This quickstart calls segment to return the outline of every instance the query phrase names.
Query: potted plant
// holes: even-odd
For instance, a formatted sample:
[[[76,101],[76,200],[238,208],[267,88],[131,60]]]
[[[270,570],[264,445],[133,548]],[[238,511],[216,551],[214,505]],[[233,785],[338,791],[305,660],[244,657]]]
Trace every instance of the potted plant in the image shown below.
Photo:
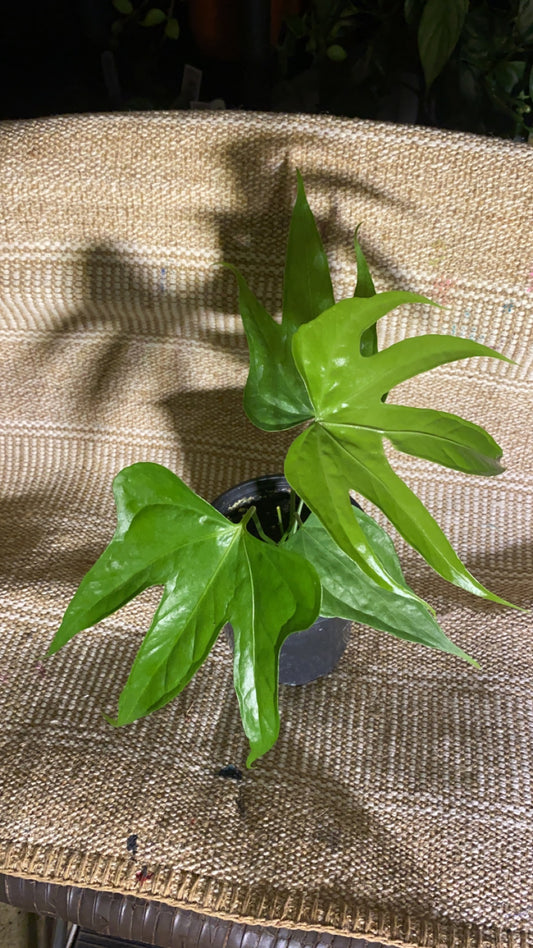
[[[279,733],[278,664],[280,649],[289,636],[311,627],[319,615],[364,623],[407,640],[438,648],[477,664],[443,634],[430,607],[406,585],[391,539],[370,516],[352,502],[351,490],[377,505],[405,538],[442,577],[476,595],[509,606],[470,574],[427,509],[391,467],[382,446],[385,437],[399,450],[466,473],[491,476],[500,473],[501,449],[484,429],[453,414],[387,403],[387,393],[398,383],[440,365],[477,355],[510,360],[473,340],[444,335],[420,335],[378,351],[376,321],[399,305],[431,302],[411,292],[376,292],[356,233],[357,284],[354,297],[334,302],[328,263],[300,176],[289,232],[283,291],[283,317],[279,324],[263,308],[240,273],[232,267],[239,289],[239,306],[250,351],[250,369],[244,392],[244,409],[255,426],[268,431],[299,428],[285,459],[285,478],[265,521],[258,496],[243,496],[217,503],[229,517],[193,492],[179,477],[158,464],[137,463],[120,471],[113,483],[118,522],[112,541],[82,581],[48,650],[52,655],[78,633],[108,616],[149,586],[164,585],[163,595],[119,699],[116,725],[125,725],[162,707],[179,694],[208,655],[222,627],[231,622],[234,640],[234,681],[244,729],[250,744],[249,766],[273,746]]]

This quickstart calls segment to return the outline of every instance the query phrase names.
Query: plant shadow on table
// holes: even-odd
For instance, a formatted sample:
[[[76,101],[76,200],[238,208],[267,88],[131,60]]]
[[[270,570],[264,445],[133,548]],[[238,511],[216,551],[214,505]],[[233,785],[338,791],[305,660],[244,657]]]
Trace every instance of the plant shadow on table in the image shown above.
[[[533,571],[533,541],[524,539],[520,542],[510,542],[496,552],[480,549],[463,556],[469,571],[490,590],[520,608],[526,609],[530,608],[531,592],[530,578]],[[517,622],[520,617],[530,619],[530,614],[520,612],[509,607],[496,604],[472,594],[448,582],[432,570],[415,551],[409,550],[407,555],[400,554],[405,578],[421,597],[427,600],[437,612],[437,619],[443,619],[449,611],[459,608],[481,615],[513,615]],[[439,520],[439,512],[435,510],[435,516]]]
[[[190,295],[170,291],[151,265],[132,262],[129,257],[113,245],[97,244],[85,252],[79,277],[83,303],[77,308],[57,319],[46,340],[38,346],[49,367],[54,363],[60,364],[68,354],[68,346],[80,347],[80,333],[86,343],[101,338],[101,343],[90,360],[69,363],[69,382],[72,386],[73,411],[82,417],[89,416],[100,409],[117,389],[126,382],[125,372],[133,374],[141,367],[144,354],[140,346],[131,358],[132,338],[149,341],[153,337],[183,340],[177,352],[176,375],[186,370],[189,362],[187,342],[191,337],[192,314],[197,313],[200,303],[197,289]],[[229,312],[227,288],[232,279],[223,269],[214,266],[201,289],[206,304],[212,300],[218,301],[220,312]],[[200,340],[208,341],[211,335],[210,327],[199,325]],[[216,334],[218,344],[224,341]]]
[[[115,247],[101,244],[81,253],[72,270],[81,301],[67,313],[53,316],[52,329],[33,344],[29,359],[25,352],[16,368],[16,381],[22,413],[27,412],[31,397],[36,398],[37,417],[60,427],[71,428],[79,434],[79,458],[70,470],[64,465],[54,478],[42,469],[43,478],[35,489],[0,499],[0,517],[3,539],[0,551],[0,572],[16,581],[63,580],[78,582],[100,553],[98,541],[92,540],[94,520],[103,515],[92,499],[88,443],[110,438],[106,413],[109,406],[119,401],[121,387],[129,387],[141,370],[150,341],[155,336],[175,340],[175,373],[190,373],[188,341],[190,330],[188,315],[198,304],[197,297],[162,292],[149,265],[135,265]],[[225,301],[221,283],[231,283],[231,276],[215,266],[203,290],[207,297]],[[78,524],[77,545],[61,549],[61,536],[73,522]],[[113,504],[110,480],[107,513],[112,531]],[[201,328],[206,345],[209,331]],[[177,457],[181,450],[177,433]],[[83,482],[84,490],[76,489]]]
[[[169,396],[158,404],[166,412],[186,455],[198,448],[198,420],[202,418],[202,439],[209,447],[209,459],[215,466],[219,458],[221,469],[228,468],[228,456],[232,456],[230,466],[236,480],[232,483],[220,483],[220,491],[227,489],[242,481],[262,475],[283,473],[283,462],[289,446],[299,431],[300,427],[288,431],[264,432],[254,427],[245,414],[243,407],[243,395],[241,387],[229,389],[185,392]]]
[[[92,538],[91,518],[75,512],[71,503],[45,491],[26,492],[17,498],[0,498],[0,529],[2,537],[0,548],[0,578],[12,585],[33,582],[79,582],[102,552],[101,543]],[[66,546],[60,541],[68,533],[69,542]],[[80,545],[80,536],[85,539]]]
[[[44,373],[66,372],[73,421],[82,426],[89,423],[98,438],[95,424],[124,382],[129,382],[141,370],[144,343],[157,332],[182,343],[176,346],[176,375],[191,376],[191,359],[187,341],[191,334],[191,313],[199,311],[198,287],[191,296],[162,287],[152,266],[134,261],[114,246],[103,243],[86,251],[79,276],[81,304],[57,319],[46,340],[35,344]],[[288,160],[288,141],[285,133],[271,131],[227,147],[221,158],[241,199],[235,212],[226,214],[213,209],[210,220],[218,235],[221,258],[240,267],[259,296],[266,274],[267,305],[279,313],[285,246],[295,189],[295,173]],[[235,448],[236,460],[233,467],[239,479],[282,470],[283,457],[297,430],[270,434],[255,429],[243,413],[241,388],[179,390],[155,401],[163,423],[174,432],[187,480],[188,460],[198,439],[198,419],[202,425],[201,440],[206,446],[213,466]],[[328,170],[308,173],[302,168],[309,191],[319,195],[326,210],[316,216],[327,249],[345,247],[350,254],[354,230],[342,221],[333,195],[349,193],[356,209],[359,197],[368,197],[385,207],[402,202],[349,175]],[[48,496],[39,491],[4,503],[5,524],[17,523],[16,547],[21,556],[36,549],[36,540],[46,538],[50,520],[57,516],[62,494],[56,490]],[[96,550],[93,543],[85,542],[76,550],[46,552],[46,543],[41,543],[43,561],[31,563],[36,576],[77,578]],[[215,265],[199,292],[221,315],[236,313],[236,291],[232,275]],[[200,340],[217,352],[229,353],[244,368],[248,357],[242,333],[236,340],[235,331],[214,330],[207,320],[199,328]],[[389,277],[392,262],[372,250],[368,255],[370,265]],[[208,479],[200,473],[188,481],[201,494]],[[14,561],[3,546],[0,556],[2,568]],[[16,557],[25,575],[30,573],[29,564]],[[220,491],[232,485],[220,482]]]
[[[384,911],[387,905],[403,904],[414,919],[434,915],[450,899],[447,884],[456,872],[475,885],[491,876],[492,846],[480,846],[474,864],[460,843],[466,834],[476,838],[481,824],[486,838],[498,838],[500,813],[522,805],[528,784],[527,765],[516,732],[531,674],[531,657],[524,645],[530,635],[531,617],[475,599],[439,580],[437,611],[440,619],[453,609],[463,648],[479,649],[480,672],[451,656],[395,640],[391,636],[354,626],[349,652],[332,675],[302,689],[280,688],[282,738],[261,764],[261,775],[247,797],[249,819],[263,820],[274,840],[284,835],[289,822],[297,851],[292,854],[296,865],[305,864],[305,854],[315,852],[329,863],[327,886],[320,889],[321,904],[328,899],[333,915],[360,911],[364,905]],[[497,585],[498,590],[523,606],[527,603],[533,550],[529,544],[508,546],[498,557],[477,555],[469,563],[475,574]],[[512,846],[499,867],[502,879],[514,868]],[[437,878],[428,873],[438,846],[440,871]],[[279,773],[285,775],[283,795],[274,796]],[[491,782],[491,806],[487,813],[487,779]],[[293,825],[299,813],[302,825]]]
[[[309,145],[307,136],[292,133],[289,140],[286,132],[269,130],[224,147],[220,163],[230,171],[233,187],[242,200],[238,213],[213,212],[213,222],[218,230],[223,259],[242,269],[245,276],[249,276],[256,294],[265,282],[265,277],[276,277],[275,299],[261,299],[267,307],[274,305],[281,312],[282,277],[289,224],[296,191],[296,170],[288,155],[297,155],[300,143],[304,154]],[[414,208],[411,203],[362,180],[353,169],[349,173],[328,168],[307,170],[303,164],[300,168],[326,252],[330,257],[335,253],[350,261],[355,285],[356,271],[353,241],[362,202],[370,200],[384,209],[399,206],[407,213]],[[374,273],[378,270],[382,277],[391,278],[395,263],[372,245],[372,236],[369,232],[366,249],[369,266]],[[353,219],[348,221],[341,214],[339,207],[341,200],[344,205],[348,198]],[[253,286],[253,276],[259,285]]]

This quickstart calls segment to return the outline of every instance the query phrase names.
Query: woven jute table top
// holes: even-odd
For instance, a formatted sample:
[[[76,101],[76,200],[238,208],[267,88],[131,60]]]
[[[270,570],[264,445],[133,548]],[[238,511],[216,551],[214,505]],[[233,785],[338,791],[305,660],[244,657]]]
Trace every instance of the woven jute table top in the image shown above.
[[[355,279],[352,238],[357,223],[378,290],[400,288],[425,293],[444,307],[403,307],[381,322],[381,346],[415,332],[447,332],[476,339],[505,352],[515,363],[475,359],[438,370],[395,390],[394,399],[453,411],[487,427],[504,449],[505,473],[496,478],[467,477],[397,453],[392,463],[428,506],[476,577],[521,607],[532,605],[531,359],[533,282],[533,150],[527,146],[454,134],[322,117],[162,113],[74,117],[5,124],[0,128],[0,437],[1,441],[0,872],[20,877],[143,896],[223,917],[429,945],[533,944],[533,639],[531,613],[491,606],[444,583],[399,543],[407,580],[434,606],[445,632],[481,664],[478,672],[459,660],[355,625],[348,651],[333,675],[306,687],[280,689],[282,729],[278,744],[239,782],[217,776],[227,763],[243,770],[247,752],[231,681],[231,656],[223,638],[181,697],[155,715],[120,730],[108,726],[101,712],[111,713],[161,591],[152,590],[45,662],[43,656],[77,583],[108,542],[115,526],[111,478],[124,465],[146,459],[166,464],[208,499],[251,476],[280,471],[292,433],[261,434],[245,419],[240,402],[248,358],[231,274],[217,265],[225,259],[239,266],[267,308],[279,313],[284,249],[297,168],[301,170],[330,260],[337,299],[352,293]]]

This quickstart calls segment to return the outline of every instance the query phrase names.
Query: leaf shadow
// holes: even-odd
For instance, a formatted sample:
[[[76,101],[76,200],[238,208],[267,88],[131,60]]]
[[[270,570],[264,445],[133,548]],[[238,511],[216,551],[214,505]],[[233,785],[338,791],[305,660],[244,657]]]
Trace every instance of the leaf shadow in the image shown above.
[[[243,407],[243,392],[241,388],[225,388],[179,392],[156,403],[166,414],[186,456],[198,450],[199,440],[198,424],[201,418],[201,442],[209,446],[209,459],[215,461],[218,456],[225,461],[220,470],[230,469],[232,473],[232,483],[223,483],[214,473],[213,478],[218,493],[241,481],[260,475],[282,473],[285,456],[289,446],[300,431],[301,427],[279,432],[266,432],[256,428],[246,416]],[[236,449],[229,465],[227,460],[233,445]]]
[[[101,553],[102,549],[97,539],[91,537],[90,517],[74,509],[57,495],[44,491],[34,491],[12,498],[1,498],[0,503],[0,531],[2,538],[0,549],[0,573],[12,586],[32,582],[79,582]],[[80,543],[80,536],[85,537],[84,542]]]
[[[470,572],[491,591],[522,609],[527,609],[531,606],[530,579],[533,569],[533,539],[509,544],[495,553],[479,550],[465,558],[465,564]],[[499,610],[508,608],[483,599],[449,583],[429,567],[420,556],[409,551],[408,556],[402,566],[407,582],[436,609],[438,619],[444,619],[449,612],[457,608],[471,610],[473,614],[490,615],[493,610]]]
[[[281,307],[281,276],[283,271],[286,242],[296,187],[296,173],[289,156],[298,152],[301,145],[304,157],[308,140],[305,134],[291,134],[290,145],[285,132],[270,129],[225,147],[220,161],[230,170],[234,186],[241,198],[240,211],[231,213],[216,211],[213,216],[224,260],[233,264],[254,279],[252,287],[255,291],[263,289],[265,293],[261,300],[267,308],[279,312]],[[352,253],[354,282],[355,287],[356,271],[353,243],[355,229],[361,218],[361,205],[369,200],[386,207],[400,208],[406,212],[414,210],[414,204],[381,188],[371,185],[353,172],[335,170],[326,167],[310,170],[300,166],[317,225],[329,258],[336,251]],[[393,261],[374,246],[364,247],[370,267],[379,271],[382,279],[391,282],[395,279]],[[341,217],[339,195],[353,203],[353,222]],[[274,277],[277,281],[277,288],[273,293],[271,288]]]
[[[85,417],[99,411],[117,391],[142,365],[143,354],[141,346],[133,351],[133,343],[140,339],[148,342],[154,338],[182,338],[183,344],[177,347],[177,372],[186,371],[189,363],[187,340],[198,337],[208,343],[220,342],[220,334],[212,334],[208,322],[198,319],[198,292],[189,294],[169,289],[167,282],[167,267],[138,263],[125,252],[109,244],[95,244],[83,253],[79,268],[80,304],[63,315],[56,315],[46,338],[36,344],[40,361],[48,371],[67,365],[73,412]],[[219,267],[213,267],[202,288],[204,298],[218,300],[222,306],[227,299],[231,276]]]
[[[198,316],[199,298],[213,303],[219,313],[235,315],[236,292],[231,275],[217,266],[190,294],[167,285],[164,264],[143,263],[122,248],[102,241],[86,249],[78,276],[79,304],[64,314],[55,313],[48,336],[37,345],[45,371],[68,370],[72,416],[96,419],[118,388],[139,371],[143,349],[132,350],[132,339],[150,340],[156,334],[177,339],[177,372],[187,373],[191,367],[187,340],[199,339],[215,351],[229,351],[239,363],[248,361],[245,340],[240,332],[214,329],[210,321]],[[304,154],[310,140],[305,132],[288,140],[286,132],[270,128],[221,148],[220,162],[229,173],[237,198],[230,213],[217,208],[209,211],[211,225],[216,229],[221,258],[232,262],[254,278],[254,289],[272,311],[279,311],[286,239],[296,184],[290,154]],[[174,391],[155,403],[175,434],[185,458],[205,448],[212,466],[235,445],[237,450],[230,466],[235,482],[263,473],[281,471],[286,450],[297,432],[265,433],[255,429],[243,414],[240,388]],[[397,206],[410,211],[409,203],[363,181],[355,171],[336,171],[327,167],[309,171],[302,167],[327,250],[341,245],[352,247],[353,231],[339,211],[338,194],[353,196],[354,214],[361,199],[370,199],[386,208]],[[52,518],[58,502],[39,493],[29,494],[7,507],[17,517],[24,510],[20,540],[22,550],[28,552],[30,543],[26,502],[39,512],[34,529],[40,530],[44,513]],[[369,262],[392,278],[388,259],[372,249]],[[84,350],[83,359],[76,358],[80,346],[96,337],[100,340],[94,351]],[[69,551],[64,564],[53,567],[62,574],[73,554]],[[204,481],[225,487],[212,472]],[[80,548],[80,562],[85,560],[85,545]],[[5,553],[0,550],[0,563],[6,563]]]

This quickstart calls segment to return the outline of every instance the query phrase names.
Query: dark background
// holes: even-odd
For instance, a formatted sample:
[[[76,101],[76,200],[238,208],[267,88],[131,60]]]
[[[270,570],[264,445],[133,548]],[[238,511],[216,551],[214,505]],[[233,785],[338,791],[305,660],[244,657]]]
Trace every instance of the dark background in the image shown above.
[[[340,0],[150,0],[27,0],[24,5],[11,3],[1,13],[0,56],[0,117],[6,119],[78,112],[141,109],[190,108],[190,96],[181,88],[186,63],[202,71],[200,98],[205,106],[314,112],[426,124],[527,140],[533,123],[531,94],[533,87],[533,0]],[[467,10],[458,39],[430,84],[420,54],[420,26],[425,7],[445,2]],[[164,19],[145,26],[147,14],[155,8]]]

